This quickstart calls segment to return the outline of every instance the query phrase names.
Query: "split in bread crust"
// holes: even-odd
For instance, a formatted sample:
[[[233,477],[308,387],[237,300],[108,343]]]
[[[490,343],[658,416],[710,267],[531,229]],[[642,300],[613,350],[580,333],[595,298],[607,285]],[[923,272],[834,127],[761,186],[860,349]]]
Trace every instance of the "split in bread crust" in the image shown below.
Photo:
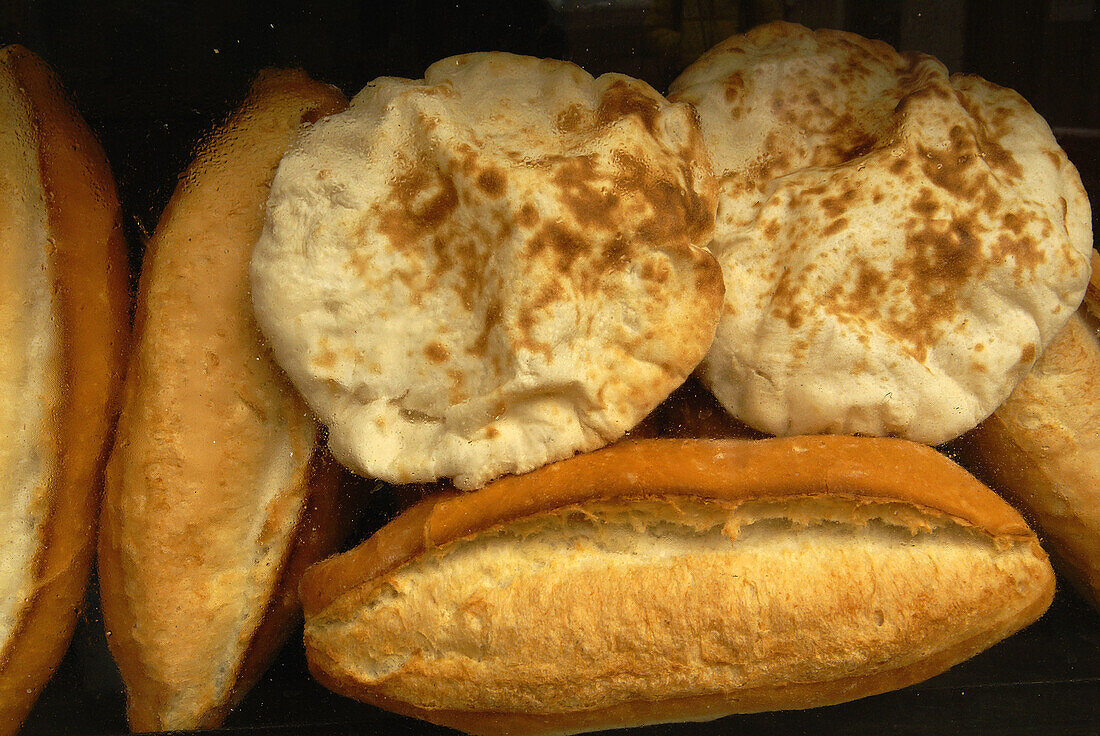
[[[334,550],[341,516],[332,510],[337,490],[336,466],[321,454],[315,420],[270,358],[253,320],[247,274],[252,245],[259,233],[267,191],[279,160],[301,127],[345,105],[341,93],[298,72],[271,71],[260,74],[248,99],[204,145],[183,176],[148,245],[143,266],[135,325],[135,344],[124,387],[122,412],[109,464],[99,552],[100,588],[108,640],[126,685],[129,723],[136,731],[215,727],[267,665],[295,618],[297,576],[305,565]]]
[[[115,185],[104,152],[46,64],[23,47],[9,46],[0,51],[0,333],[5,341],[0,353],[0,437],[0,470],[4,479],[0,518],[0,734],[15,733],[69,644],[93,559],[101,477],[107,439],[115,415],[118,386],[129,334],[129,302],[126,251]]]
[[[1055,582],[1046,557],[1019,514],[960,468],[930,448],[898,440],[837,437],[802,437],[755,441],[646,440],[621,444],[493,483],[477,493],[426,500],[354,550],[314,566],[303,579],[307,655],[314,675],[333,690],[393,710],[474,733],[562,733],[675,720],[709,719],[736,712],[826,705],[901,687],[931,676],[980,651],[1038,617],[1051,602]]]

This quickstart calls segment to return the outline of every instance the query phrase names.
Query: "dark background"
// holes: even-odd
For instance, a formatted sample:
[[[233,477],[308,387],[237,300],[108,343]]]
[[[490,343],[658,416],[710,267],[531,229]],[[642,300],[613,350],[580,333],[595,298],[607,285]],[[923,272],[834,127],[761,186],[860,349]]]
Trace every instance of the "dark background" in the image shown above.
[[[1046,117],[1080,171],[1094,202],[1100,201],[1100,16],[1096,0],[1049,0],[1009,3],[937,0],[542,0],[360,3],[342,0],[314,4],[272,0],[261,5],[220,0],[142,2],[136,1],[0,0],[0,43],[21,42],[52,65],[103,142],[119,182],[137,268],[144,236],[151,231],[198,139],[238,103],[256,71],[267,66],[298,67],[353,94],[377,75],[419,77],[429,64],[452,53],[499,50],[574,60],[594,74],[617,70],[644,79],[661,91],[697,55],[729,34],[778,17],[816,27],[838,27],[939,56],[952,71],[974,72],[1019,91]],[[949,672],[914,688],[827,709],[729,718],[713,724],[653,727],[642,734],[834,734],[870,731],[891,734],[1092,734],[1100,731],[1100,616],[1064,588],[1050,613],[1035,626]],[[300,649],[292,644],[225,724],[232,733],[436,733],[442,731],[331,695],[309,679]],[[27,723],[24,734],[100,734],[125,732],[121,686],[107,652],[93,592],[71,651]],[[373,496],[364,534],[396,511],[395,503],[384,492]]]

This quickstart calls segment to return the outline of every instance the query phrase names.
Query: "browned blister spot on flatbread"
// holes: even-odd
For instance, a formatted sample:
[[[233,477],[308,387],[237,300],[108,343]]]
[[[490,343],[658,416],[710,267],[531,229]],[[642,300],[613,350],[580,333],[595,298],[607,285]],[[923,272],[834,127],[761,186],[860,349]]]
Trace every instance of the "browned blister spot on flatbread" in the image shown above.
[[[438,342],[433,341],[424,348],[424,353],[428,360],[434,363],[444,363],[450,358],[450,352],[445,346]]]
[[[725,81],[725,98],[727,102],[734,103],[745,92],[745,81],[743,75],[739,72],[734,72],[727,77]]]
[[[477,174],[476,186],[491,197],[498,197],[502,195],[504,190],[505,178],[501,171],[495,168],[491,168]]]
[[[587,126],[590,113],[582,105],[574,103],[570,105],[555,116],[555,123],[558,130],[564,133],[576,133]]]
[[[984,107],[977,105],[965,94],[956,93],[956,97],[960,105],[980,123],[976,128],[976,138],[978,147],[984,160],[1001,175],[1016,179],[1023,177],[1023,170],[1020,163],[1012,153],[1001,144],[1000,140],[1013,126],[1016,113],[1013,109],[1005,107]],[[1015,94],[1008,90],[1002,90],[1007,93]]]
[[[516,216],[516,223],[522,227],[530,229],[535,227],[539,221],[538,211],[531,203],[526,203],[518,209]]]
[[[641,157],[622,151],[615,151],[612,158],[617,169],[616,186],[621,192],[630,191],[639,199],[646,216],[637,228],[642,239],[650,244],[671,247],[681,245],[686,249],[688,242],[698,242],[713,226],[714,212],[711,198],[687,185],[691,180],[685,163],[678,172],[671,173],[649,166]]]
[[[774,240],[780,231],[781,227],[780,223],[776,220],[769,220],[766,225],[762,229],[762,233],[764,237],[770,240]]]
[[[323,370],[330,370],[334,368],[336,364],[337,358],[336,352],[330,346],[327,341],[322,340],[320,343],[320,349],[314,357],[312,362],[315,366]]]
[[[835,235],[845,228],[849,225],[847,218],[842,217],[838,217],[821,230],[821,237],[829,237]]]
[[[453,180],[436,169],[423,165],[408,169],[394,178],[385,204],[379,207],[379,230],[387,236],[395,248],[402,250],[414,250],[422,238],[429,235],[445,223],[458,204],[458,196]]]
[[[587,252],[587,244],[582,235],[556,222],[550,222],[544,224],[528,241],[528,252],[532,258],[545,258],[549,257],[557,271],[563,274],[568,274],[572,269],[575,262]]]
[[[512,335],[518,346],[524,350],[540,354],[548,360],[553,358],[553,350],[550,344],[535,337],[535,328],[539,323],[537,317],[536,310],[528,309],[519,313],[515,319],[515,329]]]
[[[1030,366],[1035,360],[1037,352],[1035,344],[1028,344],[1021,350],[1020,359],[1020,363]]]
[[[605,230],[614,228],[616,219],[613,214],[620,201],[619,195],[613,191],[608,191],[608,178],[599,172],[595,155],[589,155],[574,157],[555,157],[548,160],[546,164],[553,169],[552,182],[558,187],[562,203],[566,206],[577,224],[582,227]]]
[[[635,85],[623,80],[615,82],[606,90],[596,110],[596,120],[599,125],[606,125],[627,117],[636,117],[650,134],[654,133],[661,107],[660,102],[655,94],[646,94]]]
[[[469,351],[473,356],[483,357],[487,354],[489,338],[493,330],[501,322],[501,305],[499,299],[491,297],[485,309],[480,331],[470,345]]]
[[[975,142],[972,133],[959,125],[951,127],[947,146],[942,148],[918,145],[917,150],[919,154],[918,163],[925,178],[951,195],[963,199],[975,199],[982,189],[992,186],[988,171],[978,160]]]

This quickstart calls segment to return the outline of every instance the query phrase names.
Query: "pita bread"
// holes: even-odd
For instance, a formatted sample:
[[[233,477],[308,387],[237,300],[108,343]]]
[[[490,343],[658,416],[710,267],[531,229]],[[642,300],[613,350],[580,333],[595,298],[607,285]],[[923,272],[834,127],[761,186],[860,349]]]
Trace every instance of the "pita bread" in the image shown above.
[[[686,378],[713,339],[722,297],[721,269],[704,247],[714,233],[715,189],[691,107],[671,104],[645,84],[619,74],[593,78],[573,64],[488,52],[445,59],[428,68],[424,80],[381,78],[367,86],[344,113],[321,120],[303,135],[280,164],[267,205],[266,223],[251,262],[256,316],[282,366],[326,425],[333,454],[358,473],[401,484],[450,477],[462,488],[478,487],[500,474],[521,472],[619,438]]]
[[[1088,277],[1092,237],[1089,205],[1077,173],[1039,115],[1017,94],[973,76],[951,76],[937,60],[922,54],[898,54],[887,45],[846,33],[775,23],[729,39],[703,56],[673,83],[671,99],[695,105],[720,188],[716,233],[711,249],[722,263],[727,295],[715,343],[701,367],[701,378],[732,414],[759,430],[781,435],[828,432],[899,436],[928,443],[942,443],[975,426],[1002,402],[1080,303]]]

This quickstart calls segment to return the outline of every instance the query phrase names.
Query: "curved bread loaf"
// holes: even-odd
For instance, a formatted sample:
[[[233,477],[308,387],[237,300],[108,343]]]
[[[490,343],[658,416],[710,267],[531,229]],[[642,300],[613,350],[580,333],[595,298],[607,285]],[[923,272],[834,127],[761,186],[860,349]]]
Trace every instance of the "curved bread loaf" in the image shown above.
[[[15,733],[69,644],[91,566],[105,444],[113,420],[128,334],[129,304],[125,245],[115,185],[103,151],[44,62],[20,46],[0,49],[0,288],[0,472],[4,482],[0,495],[0,734]]]
[[[302,125],[345,105],[339,92],[295,72],[266,72],[257,80],[247,101],[203,146],[183,176],[147,248],[138,301],[134,350],[124,386],[122,413],[108,468],[99,557],[103,611],[112,651],[126,684],[129,721],[135,731],[215,727],[266,666],[295,619],[297,577],[307,564],[334,551],[340,514],[334,511],[337,471],[321,452],[315,420],[269,357],[252,318],[247,272],[252,245],[259,233],[267,190],[280,158]]]
[[[1035,367],[994,414],[960,442],[965,462],[1034,518],[1040,531],[1055,556],[1065,563],[1062,569],[1094,606],[1100,607],[1100,257],[1093,255],[1093,277],[1081,307],[1042,355]]]
[[[1045,555],[1020,515],[966,472],[930,448],[899,440],[824,436],[761,440],[644,440],[615,446],[492,483],[477,493],[432,498],[411,509],[357,548],[310,568],[301,584],[310,670],[325,685],[347,696],[472,733],[564,733],[677,720],[706,720],[731,713],[819,706],[899,688],[933,675],[984,649],[1037,618],[1051,602],[1055,580]]]

